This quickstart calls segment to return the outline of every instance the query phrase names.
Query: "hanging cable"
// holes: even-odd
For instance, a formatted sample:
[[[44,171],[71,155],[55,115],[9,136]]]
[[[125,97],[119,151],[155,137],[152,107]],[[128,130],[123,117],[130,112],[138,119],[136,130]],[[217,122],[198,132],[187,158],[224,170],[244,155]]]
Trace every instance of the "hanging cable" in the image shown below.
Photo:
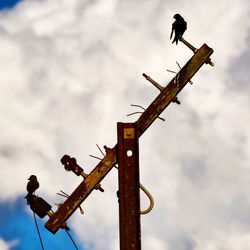
[[[65,229],[66,232],[70,238],[74,245],[77,250],[78,250],[78,249],[73,239],[69,233],[68,230]]]
[[[42,249],[44,250],[44,248],[41,237],[38,226],[36,218],[34,211],[33,213],[35,222],[37,230],[39,237]]]
[[[150,201],[150,205],[149,208],[143,211],[140,211],[140,214],[146,214],[150,212],[153,208],[154,204],[154,200],[152,196],[146,188],[140,183],[140,187],[142,190],[148,197]]]

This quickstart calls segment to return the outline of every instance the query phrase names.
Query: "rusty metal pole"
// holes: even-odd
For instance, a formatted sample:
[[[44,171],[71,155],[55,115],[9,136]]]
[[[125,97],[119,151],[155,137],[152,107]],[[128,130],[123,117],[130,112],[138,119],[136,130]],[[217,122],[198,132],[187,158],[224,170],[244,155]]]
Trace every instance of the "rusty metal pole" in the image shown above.
[[[200,68],[205,63],[209,61],[209,56],[213,53],[213,49],[210,48],[204,43],[201,48],[197,50],[197,51],[178,73],[168,84],[148,107],[142,114],[136,122],[136,134],[135,139],[140,137],[159,116],[172,101],[175,96],[181,91]],[[79,185],[67,199],[57,210],[50,218],[46,223],[45,226],[48,230],[54,234],[58,231],[81,204],[91,193],[115,165],[118,161],[117,157],[118,148],[118,144],[117,144],[107,152],[106,155],[91,172]]]
[[[139,154],[138,139],[136,131],[136,123],[117,123],[118,139],[118,150],[117,154],[119,168],[119,211],[120,233],[120,250],[141,250],[141,238],[140,215],[140,207],[139,184]]]

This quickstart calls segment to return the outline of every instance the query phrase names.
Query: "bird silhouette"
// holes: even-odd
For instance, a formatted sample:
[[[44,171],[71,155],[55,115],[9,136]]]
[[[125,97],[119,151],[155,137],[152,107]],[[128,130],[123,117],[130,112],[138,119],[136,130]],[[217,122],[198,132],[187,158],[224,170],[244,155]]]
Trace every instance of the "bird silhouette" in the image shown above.
[[[35,175],[31,175],[28,180],[30,181],[27,184],[27,189],[28,193],[25,198],[26,200],[27,198],[27,203],[30,204],[30,203],[33,199],[34,195],[34,193],[39,187],[39,182],[37,181],[37,177]]]
[[[172,43],[176,42],[176,46],[178,44],[178,40],[180,39],[187,28],[187,24],[186,22],[180,14],[175,14],[173,18],[176,19],[174,23],[172,25],[172,30],[171,32],[170,39],[172,38],[173,32],[175,32],[175,36]]]

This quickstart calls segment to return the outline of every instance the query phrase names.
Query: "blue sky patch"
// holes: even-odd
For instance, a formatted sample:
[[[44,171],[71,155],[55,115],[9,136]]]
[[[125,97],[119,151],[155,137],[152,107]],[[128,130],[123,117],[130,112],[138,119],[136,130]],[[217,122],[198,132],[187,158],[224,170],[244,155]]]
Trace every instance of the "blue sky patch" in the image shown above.
[[[0,10],[7,8],[11,8],[15,6],[17,3],[23,1],[21,0],[1,0],[0,3]]]
[[[10,249],[13,250],[41,249],[39,238],[32,213],[27,213],[26,208],[25,200],[23,198],[19,198],[15,203],[0,203],[0,238],[2,238],[7,242],[15,240],[18,240],[18,244],[15,245]],[[37,218],[38,225],[43,243],[45,249],[53,249],[70,250],[75,248],[72,242],[65,231],[60,229],[55,235],[51,234],[44,226],[44,224],[48,219],[47,215],[44,219],[40,219],[37,215]],[[79,250],[84,250],[79,244],[76,239],[76,237],[71,228],[70,233],[77,245]]]

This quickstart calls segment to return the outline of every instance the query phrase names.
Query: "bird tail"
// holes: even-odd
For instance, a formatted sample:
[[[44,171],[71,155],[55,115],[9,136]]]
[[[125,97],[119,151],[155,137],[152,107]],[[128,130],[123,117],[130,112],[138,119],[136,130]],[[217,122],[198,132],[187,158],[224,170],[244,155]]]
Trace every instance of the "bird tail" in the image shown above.
[[[179,41],[178,37],[175,37],[173,41],[172,42],[172,43],[176,42],[176,46],[178,43],[178,39]]]
[[[28,194],[23,198],[27,200],[27,201],[28,206],[33,199],[33,195],[34,196],[32,193],[28,192]]]
[[[173,32],[174,29],[172,27],[171,35],[170,36],[170,40],[172,38]]]

